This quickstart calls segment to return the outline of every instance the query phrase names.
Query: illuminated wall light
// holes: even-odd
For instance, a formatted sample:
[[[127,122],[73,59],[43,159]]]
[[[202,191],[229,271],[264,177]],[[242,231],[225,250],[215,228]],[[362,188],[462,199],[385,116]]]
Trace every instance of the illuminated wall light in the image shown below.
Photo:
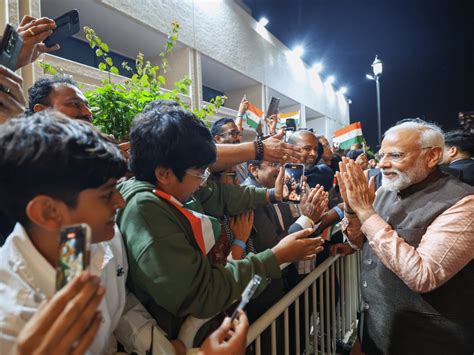
[[[332,76],[327,77],[326,82],[325,80],[325,84],[330,85],[332,85],[334,83],[335,79],[335,77],[331,75]]]
[[[347,88],[345,87],[341,87],[338,92],[340,94],[345,95],[347,92]]]
[[[322,64],[318,62],[313,65],[311,69],[313,69],[311,70],[317,73],[320,73],[322,71],[323,67],[323,65]]]
[[[258,26],[263,27],[265,27],[269,22],[267,18],[263,17],[259,20],[258,25]]]
[[[297,57],[301,57],[304,53],[304,48],[302,46],[298,46],[296,47],[292,50],[292,54],[296,56]]]

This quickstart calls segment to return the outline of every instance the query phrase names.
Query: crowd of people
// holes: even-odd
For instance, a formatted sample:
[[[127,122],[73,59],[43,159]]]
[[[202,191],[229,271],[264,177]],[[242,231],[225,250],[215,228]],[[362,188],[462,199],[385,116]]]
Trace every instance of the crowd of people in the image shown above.
[[[379,152],[373,156],[359,145],[345,152],[331,146],[328,138],[301,127],[284,140],[285,132],[276,130],[276,116],[265,117],[254,141],[241,142],[247,100],[242,100],[237,117],[217,119],[210,129],[193,114],[172,101],[151,101],[133,121],[125,150],[91,124],[93,115],[86,99],[73,79],[65,76],[39,78],[28,91],[28,102],[21,93],[22,77],[0,65],[0,165],[0,353],[5,354],[59,353],[64,354],[103,354],[121,352],[183,354],[193,347],[203,354],[244,354],[248,327],[330,255],[361,252],[360,284],[362,299],[358,336],[365,354],[471,354],[474,349],[474,313],[470,305],[474,296],[474,160],[474,140],[471,134],[456,130],[445,134],[437,125],[418,119],[403,120],[385,132]],[[58,292],[55,287],[60,231],[65,226],[87,223],[92,231],[89,267]],[[25,17],[18,30],[24,41],[18,67],[32,63],[42,53],[55,50],[42,44],[56,26],[52,19]],[[254,275],[263,277],[252,302],[234,320],[229,319],[242,292]],[[304,164],[304,177],[285,179],[284,167],[287,162]],[[343,231],[322,239],[321,231],[340,222]],[[300,203],[283,203],[285,189],[300,194]],[[183,341],[191,331],[192,342]],[[283,324],[277,324],[277,333],[281,334]]]

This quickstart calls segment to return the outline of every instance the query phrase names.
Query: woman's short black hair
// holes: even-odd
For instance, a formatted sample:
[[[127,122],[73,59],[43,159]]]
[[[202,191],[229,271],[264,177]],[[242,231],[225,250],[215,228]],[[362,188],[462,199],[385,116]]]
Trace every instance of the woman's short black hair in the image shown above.
[[[43,110],[28,117],[18,118],[9,120],[1,126],[0,133],[0,210],[23,224],[29,224],[26,214],[26,207],[29,201],[38,195],[47,195],[64,202],[73,209],[76,205],[78,196],[81,191],[90,188],[96,188],[102,185],[112,178],[119,178],[123,176],[126,170],[126,163],[118,148],[104,139],[100,132],[88,123],[77,120],[73,120],[54,110]]]
[[[159,107],[155,107],[138,115],[133,121],[130,132],[130,156],[129,160],[130,168],[137,179],[156,184],[155,167],[170,168],[181,182],[188,168],[203,168],[216,161],[216,147],[212,140],[209,130],[203,122],[198,119],[195,115],[180,108],[170,108],[168,104],[167,110],[163,110]]]

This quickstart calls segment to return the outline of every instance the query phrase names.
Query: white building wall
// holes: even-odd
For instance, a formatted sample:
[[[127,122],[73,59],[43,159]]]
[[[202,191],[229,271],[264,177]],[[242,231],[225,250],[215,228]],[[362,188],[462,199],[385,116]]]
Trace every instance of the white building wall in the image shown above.
[[[311,75],[299,59],[288,59],[287,48],[266,30],[258,30],[256,21],[231,0],[217,0],[213,1],[185,0],[134,1],[124,0],[99,0],[104,4],[163,33],[167,33],[170,21],[176,19],[181,25],[180,42],[220,62],[233,69],[270,87],[316,111],[339,122],[341,126],[349,123],[349,107],[342,95],[337,95],[329,88],[322,84],[321,79],[316,75]]]

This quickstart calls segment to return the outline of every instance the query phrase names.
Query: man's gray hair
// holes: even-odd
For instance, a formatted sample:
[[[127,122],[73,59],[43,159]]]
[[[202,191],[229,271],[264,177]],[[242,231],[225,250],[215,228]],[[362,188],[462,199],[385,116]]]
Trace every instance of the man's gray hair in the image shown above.
[[[434,123],[428,122],[418,118],[412,119],[405,119],[399,122],[394,126],[385,132],[384,137],[390,134],[401,130],[408,131],[421,131],[420,140],[419,144],[421,148],[430,147],[439,147],[444,150],[444,133],[440,127]]]

